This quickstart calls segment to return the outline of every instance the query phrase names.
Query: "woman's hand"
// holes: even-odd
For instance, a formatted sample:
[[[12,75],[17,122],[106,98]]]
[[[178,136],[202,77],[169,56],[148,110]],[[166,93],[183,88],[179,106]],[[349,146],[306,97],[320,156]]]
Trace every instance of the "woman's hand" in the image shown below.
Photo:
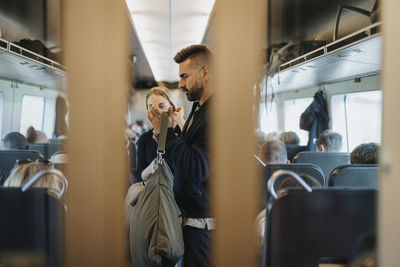
[[[141,177],[143,181],[147,181],[150,176],[155,172],[156,168],[156,160],[153,160],[147,168],[142,171]]]
[[[156,136],[157,135],[160,133],[161,122],[161,118],[162,110],[154,106],[153,107],[147,110],[147,117],[151,123],[154,129],[153,132]],[[173,127],[174,127],[174,115],[173,117],[174,111],[174,109],[171,105],[168,110],[169,119],[168,122],[168,128]]]

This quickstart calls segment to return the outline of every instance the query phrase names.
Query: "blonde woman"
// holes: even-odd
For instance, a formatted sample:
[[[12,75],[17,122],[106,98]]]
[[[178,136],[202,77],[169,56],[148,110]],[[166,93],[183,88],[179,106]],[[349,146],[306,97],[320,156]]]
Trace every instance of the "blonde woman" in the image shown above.
[[[18,161],[16,165],[9,176],[5,182],[3,186],[6,187],[21,187],[25,185],[34,175],[40,171],[53,169],[53,164],[49,161],[42,159],[34,162],[27,160]],[[63,186],[59,179],[53,174],[46,174],[36,182],[33,186],[36,187],[41,187],[48,188],[56,194],[60,192]]]
[[[136,180],[137,182],[146,180],[154,171],[155,165],[151,162],[156,158],[157,144],[153,136],[157,134],[151,129],[141,135],[137,142],[136,173]],[[146,103],[146,109],[149,110],[153,109],[159,111],[163,111],[168,112],[169,107],[172,107],[174,111],[174,116],[175,134],[180,135],[182,129],[186,121],[183,118],[183,109],[180,107],[176,108],[174,104],[167,88],[161,86],[157,86],[150,89],[145,98]]]

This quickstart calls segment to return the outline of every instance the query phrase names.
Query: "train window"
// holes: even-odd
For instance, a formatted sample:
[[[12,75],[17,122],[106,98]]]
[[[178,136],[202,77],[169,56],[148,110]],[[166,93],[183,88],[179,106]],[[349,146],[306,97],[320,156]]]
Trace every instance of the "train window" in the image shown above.
[[[268,104],[266,105],[262,104],[260,108],[260,114],[261,112],[260,119],[260,129],[267,134],[271,132],[274,132],[278,130],[278,120],[276,103],[274,102],[268,102]]]
[[[308,141],[308,132],[300,129],[299,126],[300,117],[301,115],[311,103],[313,100],[312,96],[309,98],[304,98],[292,99],[284,101],[284,127],[285,131],[292,131],[296,132],[300,139],[300,145],[306,145]]]
[[[334,95],[331,100],[332,128],[335,131],[339,132],[343,137],[343,151],[351,152],[358,144],[369,142],[374,142],[381,143],[381,137],[382,99],[382,91],[371,91],[367,92],[363,92],[346,94]]]
[[[20,124],[20,132],[25,134],[28,128],[32,126],[37,130],[43,130],[43,126],[44,104],[44,98],[36,96],[24,95],[22,101],[21,119]]]
[[[56,99],[54,98],[46,98],[45,101],[44,117],[43,126],[43,132],[45,133],[48,138],[52,137],[54,132],[55,123],[56,111],[55,113],[56,107]]]

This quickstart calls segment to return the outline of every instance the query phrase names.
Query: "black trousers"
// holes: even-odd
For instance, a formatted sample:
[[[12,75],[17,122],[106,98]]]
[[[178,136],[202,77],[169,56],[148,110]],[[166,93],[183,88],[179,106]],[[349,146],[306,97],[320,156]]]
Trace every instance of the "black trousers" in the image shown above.
[[[183,235],[185,248],[184,252],[183,265],[185,267],[206,267],[210,266],[210,250],[212,239],[213,230],[195,228],[190,226],[185,226],[183,229]]]

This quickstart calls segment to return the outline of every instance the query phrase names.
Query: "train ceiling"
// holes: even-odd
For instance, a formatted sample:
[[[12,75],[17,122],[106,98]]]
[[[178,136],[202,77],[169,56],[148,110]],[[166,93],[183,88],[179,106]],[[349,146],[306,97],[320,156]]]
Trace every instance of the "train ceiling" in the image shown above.
[[[126,0],[129,11],[132,17],[134,28],[156,81],[171,83],[178,81],[178,66],[173,60],[174,55],[180,50],[188,45],[201,43],[207,26],[208,20],[214,4],[214,0],[193,0],[189,1],[185,0],[145,0]]]

